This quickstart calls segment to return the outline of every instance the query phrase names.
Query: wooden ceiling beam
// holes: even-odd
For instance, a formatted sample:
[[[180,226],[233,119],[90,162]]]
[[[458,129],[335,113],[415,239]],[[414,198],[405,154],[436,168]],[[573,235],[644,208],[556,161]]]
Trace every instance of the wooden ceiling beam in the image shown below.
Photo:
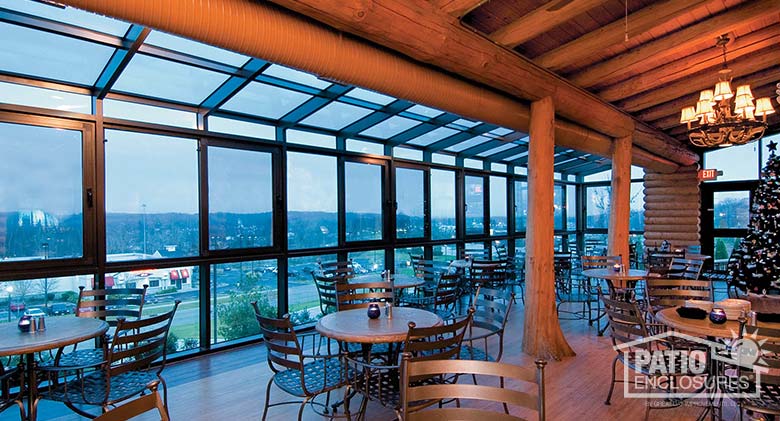
[[[576,63],[589,62],[590,57],[595,53],[625,41],[625,20],[620,19],[574,40],[551,51],[534,58],[535,62],[541,66],[554,71]],[[669,21],[709,2],[711,0],[668,0],[646,7],[628,16],[629,26],[629,36],[636,36],[655,28],[661,23]]]
[[[484,3],[489,0],[433,0],[432,3],[443,12],[457,18],[461,18]]]
[[[607,2],[609,0],[552,0],[492,33],[489,38],[502,45],[513,48],[583,13]]]
[[[647,90],[641,94],[631,97],[617,103],[618,107],[629,112],[633,112],[649,108],[672,100],[690,92],[695,92],[714,87],[717,80],[717,66],[695,74],[660,88]],[[746,83],[750,84],[751,79],[744,77],[780,63],[780,50],[777,43],[768,48],[729,63],[729,68],[732,72],[734,90],[739,85]]]
[[[598,92],[598,96],[608,102],[613,102],[627,98],[640,92],[671,83],[703,70],[722,65],[722,49],[714,47],[708,49],[644,72],[632,78],[606,88]],[[780,24],[775,24],[737,38],[728,45],[727,57],[729,61],[754,53],[768,47],[780,45]]]
[[[595,96],[577,88],[564,79],[537,66],[529,60],[460,25],[459,21],[443,13],[428,2],[412,0],[373,0],[369,2],[338,2],[331,0],[271,0],[276,4],[305,15],[331,26],[377,43],[414,59],[529,101],[533,101],[548,96],[553,97],[558,115],[615,138],[633,132],[633,120],[625,114],[603,102]]]
[[[713,17],[640,46],[610,59],[589,67],[573,75],[570,80],[580,87],[587,88],[600,84],[604,85],[614,83],[623,78],[630,77],[633,72],[637,72],[645,60],[652,60],[656,62],[661,62],[665,59],[677,56],[706,39],[712,39],[713,45],[719,35],[741,28],[747,27],[770,14],[777,14],[777,0],[759,0],[744,3],[736,7],[724,11]]]

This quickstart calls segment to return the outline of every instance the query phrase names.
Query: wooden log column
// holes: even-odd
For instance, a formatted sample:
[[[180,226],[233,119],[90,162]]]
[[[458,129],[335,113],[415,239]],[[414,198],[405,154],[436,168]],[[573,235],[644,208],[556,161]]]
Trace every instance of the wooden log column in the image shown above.
[[[560,325],[556,309],[553,261],[554,237],[553,197],[554,135],[555,118],[553,101],[550,96],[531,103],[528,179],[528,225],[526,243],[526,293],[524,327],[522,347],[524,352],[530,355],[547,359],[560,359],[564,357],[576,355],[564,337]]]
[[[629,243],[630,198],[631,178],[631,148],[632,138],[628,136],[615,139],[613,143],[612,160],[612,172],[608,237],[608,254],[623,256],[623,263],[627,265],[629,257]]]
[[[645,247],[659,247],[664,239],[669,241],[675,249],[690,246],[700,245],[700,182],[698,178],[698,165],[682,167],[674,174],[664,174],[647,170],[644,178],[645,210]]]

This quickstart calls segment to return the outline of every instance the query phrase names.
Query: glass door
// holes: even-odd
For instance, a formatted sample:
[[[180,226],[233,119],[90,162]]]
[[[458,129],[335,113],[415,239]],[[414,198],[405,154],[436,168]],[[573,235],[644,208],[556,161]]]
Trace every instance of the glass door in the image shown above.
[[[747,233],[750,216],[750,208],[752,192],[756,186],[756,182],[731,182],[727,183],[712,183],[702,184],[701,241],[703,253],[714,257],[712,261],[716,268],[724,267],[732,250]]]

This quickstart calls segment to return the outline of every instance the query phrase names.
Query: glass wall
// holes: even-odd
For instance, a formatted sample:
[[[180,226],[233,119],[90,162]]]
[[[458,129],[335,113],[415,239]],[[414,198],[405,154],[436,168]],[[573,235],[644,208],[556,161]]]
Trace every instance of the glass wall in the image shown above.
[[[504,177],[492,176],[489,178],[490,184],[490,235],[505,235],[508,233],[507,204],[507,179]]]
[[[383,166],[358,162],[345,162],[345,219],[346,241],[382,240],[383,236],[383,175]]]
[[[456,200],[455,195],[456,189],[455,176],[455,172],[446,170],[433,169],[430,171],[431,189],[431,236],[432,240],[453,239],[456,237]]]
[[[418,238],[424,236],[424,219],[425,211],[424,184],[425,172],[422,170],[400,167],[396,169],[396,182],[395,186],[396,194],[396,230],[397,238]]]
[[[294,152],[287,152],[287,219],[288,229],[287,236],[289,249],[301,249],[336,246],[338,238],[337,173],[335,157]]]
[[[515,219],[515,232],[523,232],[526,230],[526,226],[528,210],[528,198],[527,181],[515,181],[515,201],[514,205]]]
[[[465,176],[465,195],[466,235],[484,234],[484,178],[480,176]]]
[[[288,259],[287,280],[288,311],[294,324],[298,325],[311,323],[322,314],[319,303],[319,295],[311,273],[316,271],[321,263],[337,261],[337,255],[333,254],[320,255],[290,258]]]

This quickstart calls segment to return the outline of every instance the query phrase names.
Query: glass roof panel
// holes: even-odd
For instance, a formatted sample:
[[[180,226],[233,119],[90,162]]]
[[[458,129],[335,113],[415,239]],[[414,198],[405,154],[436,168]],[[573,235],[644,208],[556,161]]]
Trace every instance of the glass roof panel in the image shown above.
[[[194,129],[197,128],[197,121],[195,113],[186,111],[148,105],[118,100],[109,99],[103,100],[103,110],[106,117],[134,120]]]
[[[421,105],[414,105],[405,111],[412,113],[420,115],[425,117],[434,118],[444,113],[443,111]]]
[[[504,136],[508,134],[513,132],[514,130],[509,129],[501,127],[500,127],[488,132],[490,133],[499,136]]]
[[[0,82],[0,102],[11,103],[29,106],[48,108],[71,112],[90,114],[92,109],[91,104],[91,96],[31,86]]]
[[[126,92],[192,104],[198,104],[220,86],[230,76],[142,54],[136,54],[113,86],[113,90]]]
[[[33,15],[57,21],[100,32],[121,37],[125,35],[130,26],[128,23],[70,7],[61,8],[31,1],[9,0],[0,0],[0,7],[22,12]]]
[[[280,118],[312,97],[309,95],[256,82],[252,82],[242,89],[221,107],[223,109],[275,119]]]
[[[450,128],[444,127],[439,127],[407,142],[407,143],[420,146],[427,146],[433,143],[442,139],[458,133],[458,131]]]
[[[372,110],[343,103],[342,102],[334,101],[302,120],[300,124],[303,124],[335,130],[339,130],[360,119],[373,112]]]
[[[512,143],[508,143],[503,145],[502,145],[492,149],[490,149],[481,153],[477,154],[477,156],[482,157],[486,157],[512,148],[517,146],[518,145]]]
[[[294,82],[304,85],[320,89],[325,89],[333,84],[320,79],[315,76],[315,75],[276,64],[273,64],[266,69],[263,73],[265,75],[272,76],[277,78]]]
[[[528,155],[528,151],[526,151],[515,155],[511,156],[504,159],[504,161],[513,161]]]
[[[451,146],[445,149],[447,151],[456,152],[460,152],[471,147],[476,146],[483,143],[491,140],[490,138],[483,136],[476,136],[464,141],[457,144]]]
[[[477,122],[476,122],[469,120],[461,118],[449,124],[455,126],[458,128],[471,128],[481,123]]]
[[[357,87],[355,87],[347,93],[346,92],[345,96],[362,100],[376,104],[384,106],[396,100],[396,98],[371,91]]]
[[[155,30],[151,32],[144,43],[194,56],[239,67],[248,61],[249,57],[224,49]]]
[[[418,125],[422,123],[418,121],[398,116],[393,116],[361,132],[362,135],[375,137],[383,139],[387,139],[395,135]]]
[[[0,23],[0,39],[10,41],[0,43],[0,70],[10,72],[91,86],[95,83],[100,73],[108,61],[114,49],[109,47],[67,37],[5,23]]]

